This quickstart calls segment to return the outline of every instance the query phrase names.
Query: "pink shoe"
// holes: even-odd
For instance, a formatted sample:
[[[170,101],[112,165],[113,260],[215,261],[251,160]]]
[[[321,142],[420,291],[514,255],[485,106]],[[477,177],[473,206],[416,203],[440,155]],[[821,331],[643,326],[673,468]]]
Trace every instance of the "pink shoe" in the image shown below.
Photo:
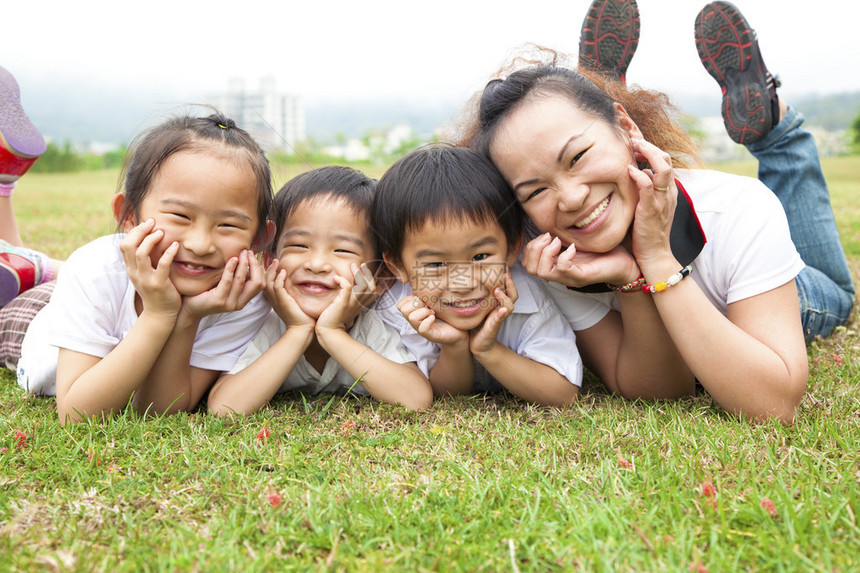
[[[36,251],[12,245],[0,239],[0,307],[4,306],[21,293],[43,283],[53,279],[53,268],[49,258]]]
[[[13,76],[4,68],[0,67],[0,179],[10,182],[24,174],[36,160],[46,149],[46,143],[37,128],[32,124],[21,106],[19,86]]]

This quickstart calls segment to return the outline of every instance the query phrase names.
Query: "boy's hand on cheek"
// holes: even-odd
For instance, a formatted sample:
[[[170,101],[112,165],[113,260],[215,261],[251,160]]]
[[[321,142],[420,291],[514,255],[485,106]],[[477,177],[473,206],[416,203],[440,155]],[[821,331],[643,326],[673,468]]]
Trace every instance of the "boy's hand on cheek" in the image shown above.
[[[359,307],[358,311],[359,313],[361,308],[366,308],[373,304],[379,297],[382,292],[378,286],[373,274],[365,262],[360,265],[351,264],[354,281],[354,285],[352,288],[354,297]]]
[[[251,250],[243,250],[238,257],[231,258],[226,264],[219,283],[212,289],[191,297],[184,297],[182,305],[182,311],[192,318],[199,319],[208,315],[239,310],[263,290],[264,278],[262,268]]]
[[[153,249],[163,238],[163,231],[154,229],[155,221],[150,219],[130,230],[120,244],[120,249],[125,265],[127,274],[136,291],[140,296],[145,312],[167,316],[175,319],[181,308],[181,297],[169,277],[171,265],[178,250],[178,243],[172,243],[164,252],[158,261],[157,266],[153,268],[151,256]]]
[[[314,328],[316,321],[304,313],[296,301],[286,290],[286,282],[287,272],[279,270],[279,261],[275,258],[266,269],[264,295],[278,316],[284,323],[287,328],[299,326]]]
[[[335,276],[335,280],[339,286],[339,291],[337,296],[324,311],[320,315],[316,323],[316,330],[318,335],[327,330],[338,330],[347,331],[354,322],[361,309],[361,305],[359,304],[353,291],[353,284],[348,280],[342,277]]]
[[[498,306],[490,311],[481,326],[470,333],[469,347],[473,355],[477,356],[490,351],[495,347],[499,331],[504,321],[513,311],[515,302],[518,298],[518,293],[510,275],[510,271],[506,270],[503,283],[494,290],[494,296]]]
[[[449,324],[437,318],[434,312],[422,301],[415,295],[405,298],[398,302],[397,307],[413,328],[423,337],[431,342],[448,345],[465,344],[469,339],[469,333],[455,328]]]

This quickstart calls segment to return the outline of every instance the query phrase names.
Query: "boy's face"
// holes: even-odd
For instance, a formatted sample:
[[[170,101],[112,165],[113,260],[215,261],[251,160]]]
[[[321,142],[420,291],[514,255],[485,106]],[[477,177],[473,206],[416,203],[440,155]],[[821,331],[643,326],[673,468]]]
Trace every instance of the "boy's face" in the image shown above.
[[[353,285],[355,281],[351,266],[371,261],[374,257],[374,250],[366,213],[357,213],[343,200],[320,197],[300,203],[284,223],[277,245],[277,255],[280,269],[287,271],[286,290],[295,300],[304,313],[315,320],[335,299],[340,291],[334,276],[346,278]]]
[[[518,254],[517,247],[509,249],[506,237],[501,227],[495,221],[481,222],[471,220],[438,222],[429,220],[417,231],[407,231],[399,265],[388,263],[401,282],[409,282],[415,295],[434,312],[437,318],[460,330],[469,331],[479,326],[490,311],[498,305],[493,290],[502,285],[507,267],[515,262]]]

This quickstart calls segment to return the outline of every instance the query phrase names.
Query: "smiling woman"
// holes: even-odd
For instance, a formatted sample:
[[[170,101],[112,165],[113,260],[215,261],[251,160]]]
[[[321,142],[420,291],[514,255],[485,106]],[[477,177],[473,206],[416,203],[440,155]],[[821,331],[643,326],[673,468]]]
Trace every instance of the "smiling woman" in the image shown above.
[[[761,59],[755,35],[739,11],[728,2],[711,2],[699,13],[695,38],[703,64],[724,90],[723,112],[730,135],[759,158],[762,182],[701,169],[679,169],[695,148],[674,121],[664,95],[624,86],[623,78],[637,43],[638,20],[634,1],[595,0],[583,28],[583,36],[604,25],[634,30],[624,50],[617,50],[618,34],[604,34],[597,40],[600,63],[594,59],[594,46],[583,41],[579,71],[552,65],[531,65],[487,84],[465,142],[490,158],[514,190],[519,201],[539,233],[526,246],[522,262],[529,272],[556,284],[552,291],[574,330],[585,362],[612,390],[632,398],[665,398],[694,393],[696,380],[727,410],[745,416],[791,421],[808,379],[804,337],[825,336],[849,317],[854,291],[838,236],[813,139],[799,127],[803,119],[776,96],[776,84]]]

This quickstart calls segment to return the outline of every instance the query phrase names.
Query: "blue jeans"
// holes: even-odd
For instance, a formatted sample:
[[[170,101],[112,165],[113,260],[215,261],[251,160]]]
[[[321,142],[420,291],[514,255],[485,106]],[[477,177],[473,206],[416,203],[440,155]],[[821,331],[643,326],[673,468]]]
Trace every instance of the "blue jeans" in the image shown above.
[[[764,139],[747,147],[759,163],[759,179],[776,194],[785,209],[793,242],[806,266],[796,278],[803,327],[806,340],[810,342],[817,334],[825,338],[839,325],[847,321],[853,306],[855,289],[835,222],[826,182],[820,165],[817,147],[811,134],[799,128],[804,120],[802,115],[790,108],[785,116]]]

